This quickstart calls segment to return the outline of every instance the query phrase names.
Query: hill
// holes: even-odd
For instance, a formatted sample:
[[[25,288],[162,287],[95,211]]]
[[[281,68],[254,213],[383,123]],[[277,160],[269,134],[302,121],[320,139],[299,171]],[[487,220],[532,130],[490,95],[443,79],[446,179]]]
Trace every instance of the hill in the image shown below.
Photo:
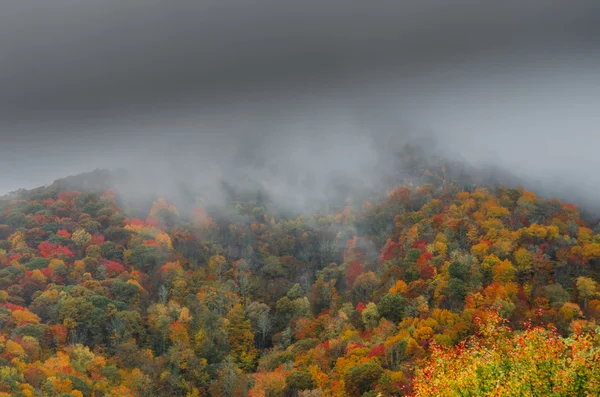
[[[310,396],[489,395],[596,395],[600,368],[596,329],[600,314],[600,229],[582,218],[578,207],[555,199],[546,200],[523,188],[484,183],[482,177],[460,165],[431,160],[425,164],[408,149],[398,158],[404,172],[387,181],[399,185],[385,192],[357,194],[328,207],[290,211],[263,192],[226,187],[228,198],[219,205],[203,206],[192,191],[178,206],[168,195],[136,208],[123,208],[126,198],[115,186],[128,184],[104,170],[60,180],[48,187],[12,193],[0,202],[0,396]],[[542,352],[548,352],[548,360],[537,359]]]

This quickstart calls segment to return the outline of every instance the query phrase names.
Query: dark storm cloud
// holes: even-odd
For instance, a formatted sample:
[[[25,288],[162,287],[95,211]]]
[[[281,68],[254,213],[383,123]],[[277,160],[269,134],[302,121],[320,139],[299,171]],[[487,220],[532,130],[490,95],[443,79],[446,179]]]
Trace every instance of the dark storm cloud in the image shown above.
[[[372,185],[377,175],[389,170],[391,148],[408,135],[431,131],[444,151],[458,154],[471,162],[500,164],[553,194],[564,192],[567,181],[576,185],[590,201],[598,192],[600,178],[587,173],[600,165],[593,151],[598,144],[599,62],[600,2],[504,1],[485,7],[474,1],[331,2],[232,1],[18,1],[0,4],[0,130],[3,136],[0,155],[2,191],[48,183],[55,178],[100,167],[128,167],[148,176],[134,190],[163,184],[163,189],[175,190],[185,186],[211,190],[219,179],[240,173],[266,186],[273,194],[300,204],[308,197],[327,197],[336,184]],[[576,144],[572,137],[587,143]]]
[[[1,101],[4,109],[19,112],[34,108],[38,111],[59,109],[73,117],[72,110],[100,106],[130,106],[134,103],[158,101],[163,96],[190,94],[210,100],[214,97],[226,98],[245,89],[260,90],[274,85],[291,86],[303,80],[327,80],[348,74],[371,73],[380,69],[399,69],[403,73],[416,73],[425,68],[437,70],[446,62],[483,53],[514,51],[526,45],[547,45],[566,38],[593,40],[589,34],[596,31],[598,5],[558,1],[500,2],[491,7],[482,7],[479,3],[461,0],[452,2],[440,1],[365,2],[317,1],[286,2],[274,1],[89,1],[55,0],[46,2],[26,0],[3,2],[0,16],[0,47],[2,62],[0,67]]]

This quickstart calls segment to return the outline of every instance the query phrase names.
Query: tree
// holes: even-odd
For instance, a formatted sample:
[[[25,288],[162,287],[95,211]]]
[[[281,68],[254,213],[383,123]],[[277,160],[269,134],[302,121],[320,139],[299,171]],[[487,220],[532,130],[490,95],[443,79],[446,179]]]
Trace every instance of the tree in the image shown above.
[[[227,315],[227,324],[226,328],[231,350],[231,354],[237,365],[246,372],[251,372],[255,365],[255,360],[257,356],[257,352],[254,346],[254,338],[251,327],[250,321],[246,319],[242,305],[236,304]]]
[[[450,297],[451,304],[454,308],[458,308],[462,307],[465,298],[467,294],[467,288],[466,283],[462,280],[458,278],[450,278],[447,285],[448,293],[449,299]]]
[[[257,336],[258,346],[261,349],[265,347],[267,337],[271,331],[273,323],[270,314],[270,307],[265,304],[257,302],[252,302],[247,306],[246,311],[247,315],[252,325],[253,330]]]
[[[379,314],[377,306],[372,301],[366,305],[365,309],[361,313],[361,315],[363,322],[367,328],[373,328],[377,326],[378,321],[380,317],[380,312]]]
[[[71,237],[71,238],[75,244],[79,247],[80,247],[86,244],[90,241],[92,240],[92,235],[84,229],[82,228],[74,231]]]
[[[379,284],[380,280],[374,272],[368,272],[362,274],[357,277],[354,283],[353,287],[353,291],[356,302],[361,301],[368,301],[372,299],[373,293]]]
[[[350,368],[344,375],[344,380],[346,391],[349,396],[361,396],[365,393],[373,389],[374,385],[384,372],[383,369],[379,363],[375,361],[369,361]]]
[[[580,297],[584,303],[584,308],[587,308],[587,304],[589,299],[593,298],[596,294],[596,290],[597,286],[596,282],[588,277],[579,276],[576,281],[577,290]]]
[[[245,395],[245,388],[244,375],[236,365],[234,357],[228,356],[223,362],[217,372],[217,379],[213,381],[210,387],[210,395],[217,397],[240,397]]]
[[[378,313],[383,317],[393,322],[397,323],[401,320],[404,315],[405,310],[408,300],[402,296],[398,294],[385,294],[382,298],[377,305]]]
[[[300,391],[307,390],[311,390],[315,388],[315,384],[314,380],[312,376],[309,372],[299,370],[295,370],[290,372],[286,379],[286,394],[292,396],[296,393]]]
[[[500,317],[493,313],[487,313],[479,325],[480,331],[478,337],[454,347],[447,348],[434,345],[431,356],[427,360],[426,365],[418,370],[415,378],[413,395],[417,397],[432,396],[450,397],[484,395],[520,396],[524,395],[555,396],[573,396],[596,395],[600,394],[600,386],[597,381],[600,376],[600,361],[594,358],[598,350],[598,341],[588,334],[582,334],[564,338],[554,332],[541,328],[530,328],[522,332],[515,332],[503,325]]]

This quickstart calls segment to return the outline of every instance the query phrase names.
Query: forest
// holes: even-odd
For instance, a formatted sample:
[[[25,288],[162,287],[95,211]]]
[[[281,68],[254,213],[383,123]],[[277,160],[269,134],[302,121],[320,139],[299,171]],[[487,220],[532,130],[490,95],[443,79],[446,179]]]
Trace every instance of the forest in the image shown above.
[[[164,197],[156,197],[149,208],[124,208],[118,192],[110,188],[100,192],[51,187],[11,196],[0,202],[0,396],[109,397],[189,396],[313,397],[324,396],[600,396],[600,226],[583,215],[574,204],[539,197],[523,187],[464,182],[446,165],[437,165],[421,172],[418,183],[408,182],[373,195],[369,200],[343,200],[340,206],[290,215],[258,200],[228,202],[216,213],[201,205],[183,210]]]

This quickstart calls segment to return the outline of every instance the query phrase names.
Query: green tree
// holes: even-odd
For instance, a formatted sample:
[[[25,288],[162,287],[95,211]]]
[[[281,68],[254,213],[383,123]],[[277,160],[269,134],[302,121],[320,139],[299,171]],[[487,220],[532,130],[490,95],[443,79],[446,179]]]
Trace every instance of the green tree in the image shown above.
[[[368,361],[368,362],[360,364],[349,369],[343,376],[346,390],[349,396],[358,397],[370,391],[374,388],[376,382],[380,378],[384,371],[380,364],[375,361]]]
[[[385,294],[382,298],[377,305],[378,313],[383,317],[393,322],[397,323],[401,321],[404,315],[406,307],[408,303],[407,299],[401,295],[397,294]]]

